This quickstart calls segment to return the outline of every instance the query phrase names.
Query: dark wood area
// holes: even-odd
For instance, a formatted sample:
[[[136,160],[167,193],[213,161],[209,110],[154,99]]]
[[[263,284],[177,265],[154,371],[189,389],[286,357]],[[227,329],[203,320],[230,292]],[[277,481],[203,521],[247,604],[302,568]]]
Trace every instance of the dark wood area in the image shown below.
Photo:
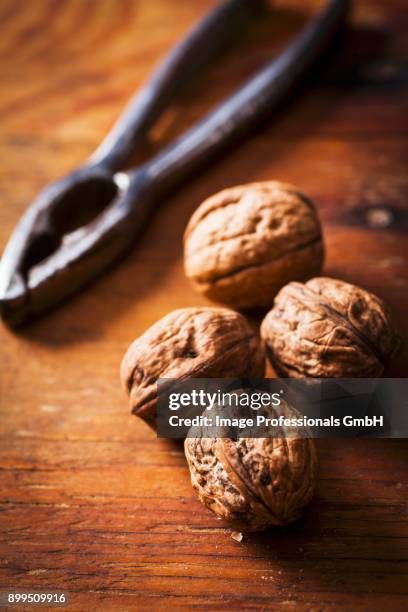
[[[0,522],[0,588],[70,591],[71,610],[119,610],[210,609],[405,610],[407,606],[407,445],[405,440],[351,440],[321,441],[321,474],[317,498],[298,524],[247,537],[240,544],[230,538],[230,529],[196,501],[180,445],[158,439],[142,422],[130,416],[118,376],[119,362],[130,341],[171,309],[208,303],[192,291],[182,272],[181,236],[189,216],[204,197],[228,185],[276,178],[296,184],[316,201],[323,221],[327,251],[325,273],[362,285],[387,300],[406,339],[408,335],[408,179],[407,175],[408,107],[408,14],[405,0],[356,0],[349,33],[334,48],[297,96],[248,140],[169,198],[129,257],[82,294],[18,334],[1,327]],[[2,0],[0,51],[0,246],[1,250],[23,211],[42,186],[81,163],[95,148],[132,93],[144,82],[156,61],[215,0]],[[262,20],[191,89],[155,130],[145,154],[149,155],[197,119],[283,46],[319,3],[305,0],[277,1],[269,18]],[[388,375],[407,376],[408,360],[405,352]]]

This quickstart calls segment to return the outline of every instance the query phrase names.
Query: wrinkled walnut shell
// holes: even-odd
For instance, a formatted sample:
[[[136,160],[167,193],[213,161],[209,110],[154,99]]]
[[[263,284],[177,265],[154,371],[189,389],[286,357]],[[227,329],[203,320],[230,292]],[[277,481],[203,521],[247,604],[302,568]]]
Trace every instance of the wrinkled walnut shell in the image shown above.
[[[184,235],[184,264],[186,276],[190,279],[195,289],[209,298],[237,308],[245,308],[271,305],[274,297],[281,287],[293,280],[305,280],[319,273],[321,269],[324,255],[321,228],[313,203],[293,186],[275,181],[239,186],[223,190],[204,201],[191,217]]]
[[[345,282],[329,278],[322,277],[313,279],[304,284],[293,282],[284,287],[275,299],[274,307],[266,316],[261,327],[261,333],[270,361],[279,374],[296,378],[309,377],[331,377],[335,378],[358,377],[379,377],[391,359],[399,350],[400,340],[394,329],[386,306],[379,298],[365,290]]]
[[[276,525],[286,525],[298,519],[304,508],[311,500],[315,491],[317,480],[318,464],[316,447],[313,439],[289,437],[265,438],[242,438],[238,439],[197,437],[185,439],[185,453],[190,470],[192,484],[201,502],[217,515],[241,531],[260,531]]]
[[[173,311],[158,321],[130,345],[122,361],[120,374],[122,383],[129,396],[132,413],[143,418],[151,427],[156,428],[157,391],[156,384],[159,378],[185,379],[190,378],[239,378],[244,377],[263,378],[265,369],[265,357],[258,338],[244,317],[238,313],[224,308],[186,308]]]

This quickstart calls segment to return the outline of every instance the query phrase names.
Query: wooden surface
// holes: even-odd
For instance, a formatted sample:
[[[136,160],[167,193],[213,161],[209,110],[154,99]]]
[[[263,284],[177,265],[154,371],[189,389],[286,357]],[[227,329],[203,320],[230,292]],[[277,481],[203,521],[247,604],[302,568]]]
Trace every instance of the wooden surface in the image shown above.
[[[213,609],[403,610],[407,608],[407,446],[405,440],[321,442],[321,476],[317,498],[298,525],[248,537],[240,544],[231,539],[229,529],[197,502],[192,491],[181,447],[169,441],[158,441],[142,422],[130,416],[118,379],[119,362],[129,342],[149,325],[174,308],[206,303],[190,289],[181,269],[181,235],[190,214],[205,196],[227,185],[271,178],[293,182],[317,201],[324,225],[327,254],[326,272],[369,288],[389,302],[406,337],[408,328],[407,261],[408,194],[407,183],[407,14],[405,0],[357,0],[350,34],[301,94],[248,141],[169,198],[130,257],[86,292],[18,335],[1,328],[0,571],[2,588],[70,591],[72,610]],[[83,161],[94,149],[134,90],[142,83],[159,57],[215,0],[2,0],[0,51],[0,151],[0,249],[25,208],[41,187]],[[275,12],[240,40],[239,48],[214,67],[160,124],[148,154],[182,130],[280,48],[299,27],[313,2],[289,0],[275,3]],[[402,355],[390,375],[407,376],[407,357]]]

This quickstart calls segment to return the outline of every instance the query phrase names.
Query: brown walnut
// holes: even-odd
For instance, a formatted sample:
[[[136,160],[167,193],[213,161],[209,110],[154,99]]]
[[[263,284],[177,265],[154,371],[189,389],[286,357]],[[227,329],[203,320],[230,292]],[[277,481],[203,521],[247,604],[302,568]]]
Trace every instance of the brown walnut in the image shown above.
[[[264,352],[256,335],[244,317],[238,313],[224,308],[201,307],[175,310],[158,321],[130,345],[122,361],[120,374],[122,383],[130,398],[131,411],[155,428],[157,402],[156,383],[159,378],[185,379],[190,378],[240,378],[244,377],[263,378],[265,369]]]
[[[393,327],[386,305],[372,293],[343,281],[322,277],[310,280],[304,284],[296,282],[290,283],[281,290],[275,300],[274,306],[266,316],[261,327],[261,335],[265,344],[268,356],[277,373],[296,378],[305,377],[331,377],[335,378],[358,377],[379,377],[394,355],[398,352],[400,340]]]
[[[282,437],[268,438],[241,438],[234,440],[227,438],[187,437],[185,441],[185,452],[190,471],[192,484],[201,502],[221,518],[229,522],[234,527],[242,531],[260,531],[276,525],[286,525],[298,519],[306,505],[311,501],[316,488],[318,465],[316,446],[313,439],[284,436],[284,430],[281,430]],[[295,415],[286,406],[285,416]]]
[[[184,264],[186,276],[190,279],[195,289],[209,298],[237,308],[245,308],[271,305],[274,297],[281,287],[291,280],[305,280],[319,273],[322,266],[324,253],[320,223],[313,203],[293,186],[275,181],[239,186],[223,190],[204,201],[193,214],[186,228],[184,239]]]

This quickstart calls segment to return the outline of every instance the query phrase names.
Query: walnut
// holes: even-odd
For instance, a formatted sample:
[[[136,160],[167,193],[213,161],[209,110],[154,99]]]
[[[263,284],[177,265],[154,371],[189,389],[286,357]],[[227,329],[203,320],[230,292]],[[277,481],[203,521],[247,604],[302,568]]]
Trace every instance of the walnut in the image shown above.
[[[313,203],[293,186],[275,181],[239,186],[223,190],[204,201],[193,214],[186,228],[184,239],[184,265],[186,275],[191,281],[196,290],[210,298],[237,308],[245,308],[261,306],[271,306],[274,297],[281,287],[291,280],[306,280],[320,272],[324,255],[321,228]]]
[[[281,290],[275,300],[274,306],[264,319],[261,328],[261,335],[265,343],[268,357],[278,373],[296,378],[307,377],[331,377],[335,378],[350,377],[379,377],[399,348],[400,340],[392,325],[389,313],[384,303],[374,295],[363,289],[342,281],[323,277],[313,279],[304,284],[296,282],[290,283]]]
[[[317,453],[314,440],[306,438],[286,437],[281,428],[280,437],[268,438],[241,438],[234,440],[227,438],[187,437],[185,441],[185,452],[190,471],[193,488],[197,491],[200,501],[221,518],[231,523],[233,527],[242,531],[259,531],[275,525],[286,525],[298,519],[306,505],[311,501],[316,487],[318,466]],[[296,414],[286,406],[285,416]]]
[[[224,308],[201,307],[175,310],[158,321],[130,345],[122,361],[121,368],[121,380],[130,397],[130,406],[133,414],[139,416],[155,428],[157,402],[156,385],[158,378],[173,378],[177,379],[196,378],[239,378],[244,377],[263,378],[265,369],[264,352],[256,335],[244,317],[238,313]]]

